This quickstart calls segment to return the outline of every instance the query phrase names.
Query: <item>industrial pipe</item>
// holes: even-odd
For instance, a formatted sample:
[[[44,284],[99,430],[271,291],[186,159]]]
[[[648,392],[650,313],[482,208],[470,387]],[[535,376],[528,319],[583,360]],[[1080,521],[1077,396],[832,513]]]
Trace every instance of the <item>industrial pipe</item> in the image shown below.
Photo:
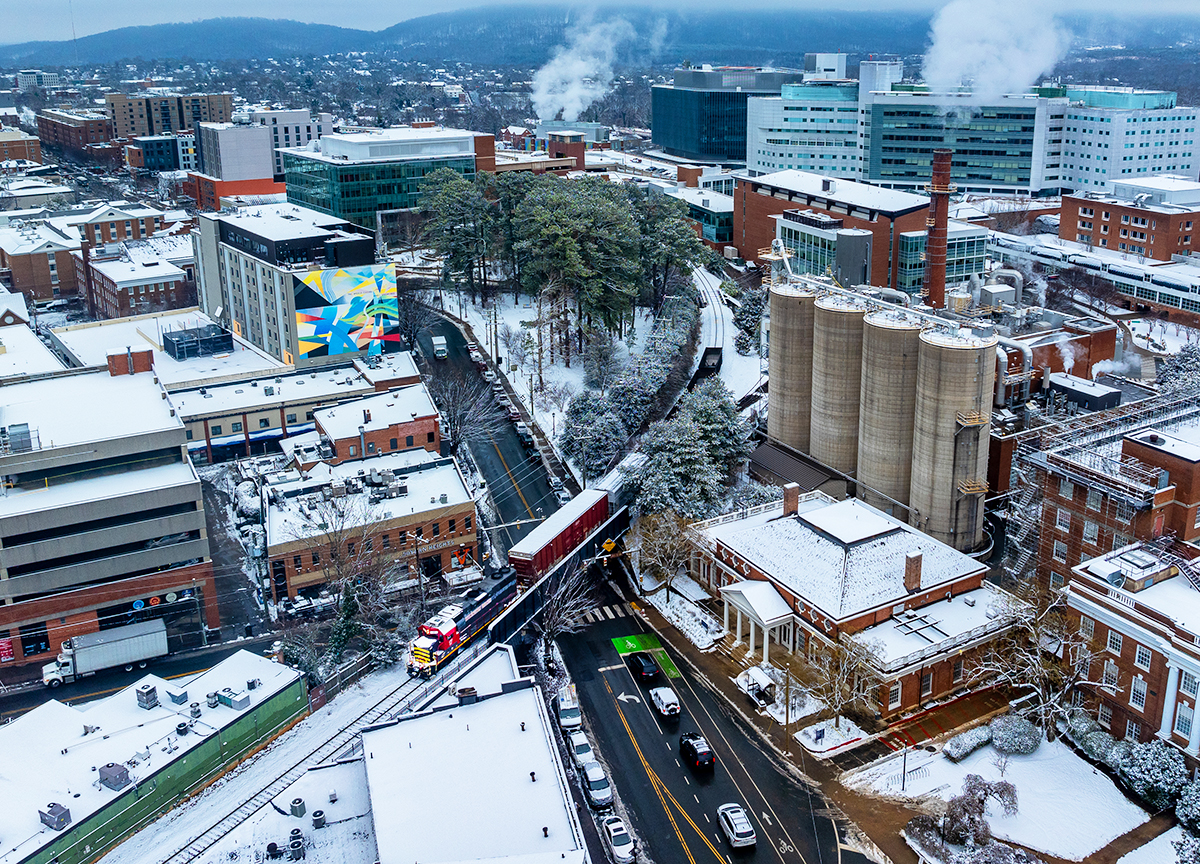
[[[994,403],[995,407],[1005,407],[1007,401],[1005,397],[1005,377],[1007,373],[1008,359],[1007,352],[1004,347],[998,344],[996,347],[997,361],[997,366],[995,390]]]
[[[1019,309],[1022,305],[1024,277],[1019,271],[1009,268],[1001,268],[990,274],[993,278],[999,280],[1005,277],[1010,278],[1015,291],[1015,297],[1014,306]]]
[[[883,287],[883,288],[872,289],[879,292],[880,296],[886,299],[892,300],[906,307],[911,306],[911,296],[907,293],[896,289]]]

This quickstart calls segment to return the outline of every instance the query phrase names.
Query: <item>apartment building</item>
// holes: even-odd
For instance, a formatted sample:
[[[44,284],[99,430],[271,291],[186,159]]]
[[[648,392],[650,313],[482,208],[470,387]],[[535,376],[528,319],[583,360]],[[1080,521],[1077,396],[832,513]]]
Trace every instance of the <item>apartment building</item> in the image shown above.
[[[25,160],[36,163],[42,163],[41,143],[38,137],[27,133],[17,128],[10,128],[0,125],[0,162],[12,160]]]
[[[72,297],[79,293],[72,253],[80,249],[80,239],[77,231],[46,220],[23,222],[19,225],[0,228],[0,271],[8,271],[8,283],[11,290],[22,295],[30,305]]]
[[[104,112],[88,110],[45,109],[37,114],[38,137],[42,146],[82,153],[90,144],[99,144],[111,141],[115,136],[112,120]]]
[[[247,122],[268,127],[271,133],[270,147],[275,179],[283,181],[284,173],[281,149],[306,146],[310,142],[334,131],[332,115],[326,112],[312,114],[306,109],[276,109],[263,106],[242,106],[232,115],[236,122]]]
[[[1089,675],[1102,686],[1085,688],[1079,695],[1105,729],[1115,737],[1132,743],[1160,739],[1182,752],[1190,769],[1200,768],[1200,719],[1197,715],[1200,670],[1200,549],[1187,544],[1160,542],[1135,542],[1090,558],[1072,567],[1063,591],[1074,626],[1092,642],[1099,654]]]
[[[6,478],[0,499],[0,633],[9,638],[13,663],[44,662],[56,655],[64,639],[128,623],[131,611],[151,607],[153,616],[166,619],[171,650],[203,644],[208,629],[219,625],[199,477],[185,454],[184,427],[166,393],[150,371],[148,353],[134,348],[110,358],[107,369],[83,373],[69,370],[8,384],[0,392],[6,427],[0,439],[0,470]]]
[[[50,72],[28,69],[30,70],[20,70],[14,78],[18,92],[27,92],[35,88],[52,89],[60,86],[61,80],[59,73]]]
[[[373,230],[377,224],[377,213],[410,210],[418,206],[423,178],[437,169],[447,168],[472,178],[479,171],[495,171],[495,137],[485,134],[424,124],[367,131],[343,132],[322,136],[318,150],[296,147],[282,151],[288,201],[353,222]]]
[[[400,348],[394,324],[384,322],[386,333],[379,335],[374,319],[366,319],[364,308],[350,297],[380,296],[380,303],[395,302],[395,268],[389,265],[375,265],[375,240],[367,231],[344,219],[290,204],[244,207],[232,213],[200,213],[196,244],[201,308],[255,346],[286,363],[299,366],[360,352],[382,353]]]
[[[966,688],[965,663],[1011,626],[1011,595],[983,580],[987,566],[858,500],[837,501],[821,492],[800,493],[798,484],[784,486],[784,500],[691,525],[687,534],[694,553],[689,568],[694,578],[724,602],[725,631],[735,634],[735,645],[748,644],[750,660],[761,650],[764,663],[777,651],[802,658],[831,644],[853,640],[877,647],[861,686],[872,695],[884,719],[915,710]],[[749,641],[742,641],[748,623]]]
[[[1111,192],[1080,193],[1063,196],[1058,235],[1064,239],[1160,261],[1171,261],[1174,255],[1191,255],[1200,248],[1200,183],[1174,174],[1113,182]]]
[[[105,108],[118,137],[127,138],[157,135],[193,129],[200,122],[228,122],[233,112],[232,94],[185,94],[157,92],[133,95],[110,93],[105,96]]]

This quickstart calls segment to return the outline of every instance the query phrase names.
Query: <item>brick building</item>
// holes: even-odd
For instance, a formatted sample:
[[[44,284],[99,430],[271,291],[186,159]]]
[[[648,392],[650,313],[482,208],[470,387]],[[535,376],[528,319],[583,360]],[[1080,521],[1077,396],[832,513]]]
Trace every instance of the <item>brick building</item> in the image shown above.
[[[1200,250],[1200,182],[1167,176],[1147,178],[1143,181],[1114,182],[1112,194],[1100,193],[1063,195],[1059,227],[1059,238],[1160,261],[1171,261],[1173,255],[1189,255]]]
[[[117,318],[194,306],[194,291],[189,298],[183,284],[188,281],[185,271],[169,262],[161,260],[133,260],[128,254],[116,256],[90,256],[86,264],[90,270],[89,291],[89,306],[98,318]],[[75,259],[83,266],[82,257]]]
[[[72,253],[80,249],[78,233],[49,221],[41,221],[0,229],[0,271],[8,271],[8,283],[11,290],[24,296],[28,303],[45,303],[56,299],[72,297],[78,293],[78,285]]]
[[[163,212],[139,203],[113,202],[101,206],[79,219],[73,219],[71,223],[78,227],[82,240],[93,246],[130,239],[140,239],[148,237],[164,225]]]
[[[42,162],[41,143],[38,137],[27,133],[19,129],[9,128],[0,126],[0,161],[16,160],[21,159],[40,164]]]
[[[271,177],[237,180],[224,180],[197,172],[191,171],[183,185],[183,193],[193,198],[199,211],[206,212],[216,212],[222,209],[221,198],[238,195],[256,196],[281,194],[286,192],[286,184],[278,183]]]
[[[1200,717],[1196,717],[1200,675],[1200,569],[1196,564],[1200,549],[1186,544],[1134,542],[1073,566],[1064,592],[1070,616],[1081,633],[1090,637],[1100,656],[1089,676],[1103,683],[1080,694],[1101,725],[1115,737],[1137,743],[1158,738],[1180,750],[1193,770],[1200,766]]]
[[[84,152],[89,144],[97,144],[110,141],[116,137],[111,119],[104,112],[85,110],[55,109],[45,109],[37,115],[38,138],[43,146],[80,153]]]
[[[424,384],[418,383],[375,396],[361,399],[313,412],[315,427],[323,445],[327,446],[329,455],[321,461],[333,465],[378,454],[420,448],[436,454],[441,451],[440,417]]]
[[[836,221],[838,229],[861,229],[871,232],[870,285],[898,287],[901,268],[901,234],[908,232],[925,232],[930,199],[908,192],[884,189],[843,179],[833,179],[811,172],[785,170],[760,176],[737,175],[734,196],[732,243],[738,250],[739,256],[749,261],[757,261],[760,250],[769,248],[777,235],[776,218],[788,211],[803,211]]]
[[[112,120],[115,134],[121,137],[148,136],[193,129],[198,122],[227,122],[232,116],[232,94],[181,94],[160,93],[139,95],[105,94],[107,116]]]
[[[984,580],[987,566],[853,498],[838,502],[819,491],[801,495],[795,483],[784,487],[784,500],[693,525],[688,532],[694,555],[689,569],[695,579],[725,601],[726,628],[742,641],[743,617],[749,618],[749,645],[751,656],[761,646],[764,662],[781,649],[801,657],[828,644],[850,639],[876,646],[876,654],[859,686],[872,692],[879,716],[890,717],[914,710],[966,687],[965,662],[1010,626],[1010,616],[996,613],[1013,598]]]

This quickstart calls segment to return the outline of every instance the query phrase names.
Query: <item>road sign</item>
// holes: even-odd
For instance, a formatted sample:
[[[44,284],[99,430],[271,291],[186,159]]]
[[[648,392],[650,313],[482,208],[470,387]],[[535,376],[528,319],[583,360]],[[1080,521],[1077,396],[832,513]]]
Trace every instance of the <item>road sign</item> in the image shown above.
[[[602,545],[602,548],[607,552],[612,552],[616,545],[615,541],[611,539],[606,539]]]

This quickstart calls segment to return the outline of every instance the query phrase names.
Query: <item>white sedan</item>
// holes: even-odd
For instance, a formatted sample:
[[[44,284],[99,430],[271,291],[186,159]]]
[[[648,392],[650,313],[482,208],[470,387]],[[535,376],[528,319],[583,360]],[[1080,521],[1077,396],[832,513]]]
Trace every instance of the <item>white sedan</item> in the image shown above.
[[[633,840],[622,820],[614,815],[603,819],[602,828],[606,843],[616,864],[632,864],[636,859],[635,845]]]
[[[574,759],[577,765],[581,767],[596,760],[594,752],[585,734],[580,731],[572,732],[568,737],[568,743]]]

